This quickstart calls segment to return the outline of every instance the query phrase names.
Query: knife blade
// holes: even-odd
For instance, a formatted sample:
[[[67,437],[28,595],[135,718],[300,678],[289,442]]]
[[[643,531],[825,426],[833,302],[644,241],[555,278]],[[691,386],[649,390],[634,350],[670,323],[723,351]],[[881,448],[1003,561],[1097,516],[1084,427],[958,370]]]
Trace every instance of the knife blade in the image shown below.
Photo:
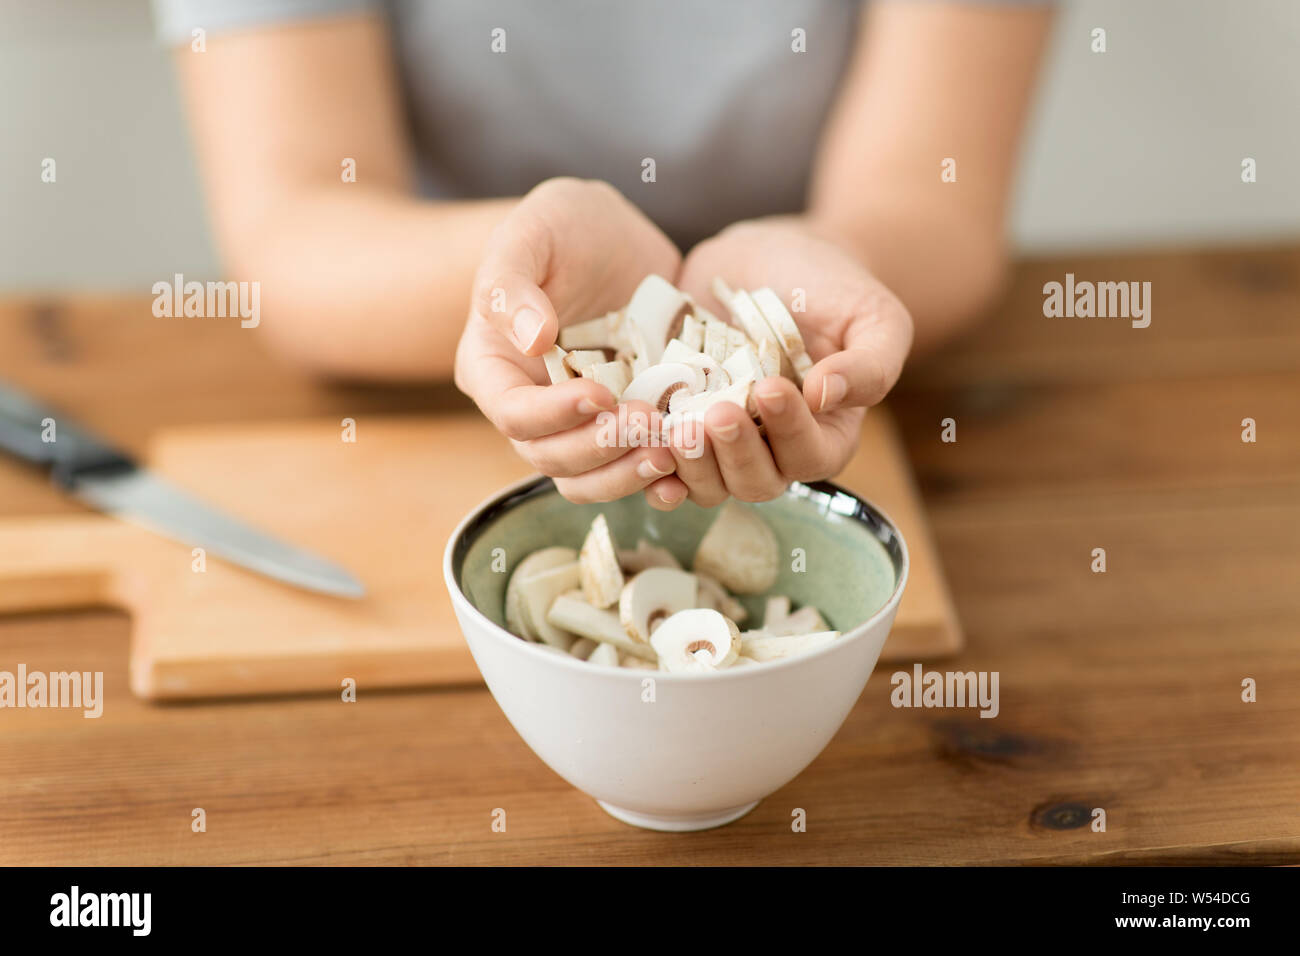
[[[17,390],[0,384],[0,448],[23,460],[47,468],[56,484],[96,509],[191,547],[199,547],[246,569],[300,588],[343,597],[360,598],[366,588],[346,569],[318,555],[275,538],[228,515],[166,481],[59,414]]]

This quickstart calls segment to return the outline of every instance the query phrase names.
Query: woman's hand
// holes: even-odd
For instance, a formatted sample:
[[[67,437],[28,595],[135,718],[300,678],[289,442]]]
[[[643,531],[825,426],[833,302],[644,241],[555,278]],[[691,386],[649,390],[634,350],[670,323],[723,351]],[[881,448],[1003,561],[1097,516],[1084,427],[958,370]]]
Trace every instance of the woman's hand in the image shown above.
[[[713,277],[720,276],[735,289],[772,288],[791,309],[814,364],[800,389],[785,378],[768,378],[754,389],[767,441],[740,407],[725,402],[708,411],[703,435],[685,435],[674,448],[676,475],[662,481],[684,481],[692,501],[709,508],[730,496],[749,502],[778,497],[792,480],[820,480],[840,472],[855,451],[865,408],[880,402],[899,377],[912,340],[912,322],[907,310],[891,292],[828,235],[801,218],[791,217],[738,223],[696,247],[687,258],[677,281],[681,288],[722,316],[726,309],[710,294]],[[657,483],[646,490],[653,506],[666,507]]]
[[[582,377],[551,386],[541,356],[555,344],[560,327],[622,308],[647,273],[676,276],[682,259],[674,244],[614,188],[602,182],[563,178],[548,180],[532,190],[493,232],[474,282],[470,315],[456,354],[455,381],[532,466],[555,480],[560,493],[573,502],[607,501],[630,495],[657,481],[651,501],[662,508],[684,501],[687,488],[673,476],[673,451],[622,430],[612,438],[601,412],[616,408],[610,390]],[[658,429],[658,418],[647,405],[628,409],[641,412],[652,429]]]

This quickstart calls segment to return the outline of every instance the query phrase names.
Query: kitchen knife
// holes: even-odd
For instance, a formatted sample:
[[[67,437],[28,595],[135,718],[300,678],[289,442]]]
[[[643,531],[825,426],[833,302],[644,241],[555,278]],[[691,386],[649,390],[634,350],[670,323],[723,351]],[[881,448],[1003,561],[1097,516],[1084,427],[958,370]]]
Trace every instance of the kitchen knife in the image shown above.
[[[191,547],[201,547],[235,564],[304,589],[354,598],[364,595],[364,586],[344,569],[323,558],[266,535],[226,515],[162,479],[49,408],[18,391],[0,384],[0,448],[30,463],[48,468],[56,484],[96,509],[139,525]]]

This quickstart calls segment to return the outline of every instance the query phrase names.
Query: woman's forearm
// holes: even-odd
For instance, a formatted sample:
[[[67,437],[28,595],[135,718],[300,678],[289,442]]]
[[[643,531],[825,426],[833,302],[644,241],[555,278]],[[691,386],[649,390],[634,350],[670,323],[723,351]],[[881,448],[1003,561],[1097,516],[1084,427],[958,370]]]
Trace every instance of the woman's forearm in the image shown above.
[[[239,279],[260,282],[263,318],[259,328],[277,352],[320,373],[352,378],[450,379],[456,345],[467,317],[472,279],[489,233],[518,200],[508,199],[433,203],[386,191],[342,184],[306,188],[277,202],[244,240],[226,245],[227,269]]]
[[[916,350],[936,347],[985,310],[998,293],[1005,268],[1005,223],[1019,143],[1052,17],[1048,7],[973,4],[963,5],[881,0],[870,5],[859,41],[859,50],[831,116],[822,142],[810,198],[811,220],[830,233],[895,292],[913,315]]]
[[[349,377],[397,379],[450,379],[455,346],[467,315],[472,278],[489,233],[516,202],[511,199],[435,203],[419,198],[413,185],[415,160],[406,127],[387,26],[379,14],[369,13],[284,24],[256,31],[234,31],[211,38],[203,54],[181,47],[174,54],[189,104],[195,147],[207,188],[213,232],[227,273],[260,286],[262,316],[257,332],[289,359],[327,374]]]
[[[812,213],[807,217],[810,228],[846,249],[900,298],[913,317],[914,328],[913,353],[924,354],[949,340],[990,308],[1002,290],[1008,261],[1004,242],[986,219],[955,216],[951,207],[927,208],[925,198],[895,195],[888,204],[862,210],[850,221]]]

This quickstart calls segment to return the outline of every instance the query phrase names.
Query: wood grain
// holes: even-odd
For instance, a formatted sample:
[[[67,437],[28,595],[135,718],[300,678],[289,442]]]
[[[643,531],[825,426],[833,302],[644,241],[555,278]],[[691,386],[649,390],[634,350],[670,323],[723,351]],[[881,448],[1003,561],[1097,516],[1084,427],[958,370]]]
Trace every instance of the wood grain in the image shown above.
[[[104,670],[107,704],[99,721],[66,711],[0,710],[0,754],[11,771],[0,777],[0,863],[576,863],[1300,863],[1300,656],[1300,411],[1300,248],[1024,262],[999,314],[951,351],[911,370],[893,401],[969,643],[945,668],[1000,671],[1000,716],[984,721],[969,711],[893,708],[887,669],[878,670],[840,733],[805,772],[733,826],[686,836],[635,831],[611,819],[540,764],[482,690],[363,693],[355,705],[328,697],[153,706],[128,694],[126,618],[109,612],[35,615],[0,621],[0,667]],[[33,330],[32,303],[0,308],[0,376],[63,398],[71,411],[142,441],[149,424],[264,419],[434,407],[433,398],[309,385],[262,358],[246,334],[145,323],[147,300],[56,304],[62,351],[47,353]],[[1081,277],[1153,279],[1154,321],[1146,331],[1042,318],[1040,289],[1069,270]],[[12,514],[68,513],[43,487],[0,469],[0,511]],[[134,376],[114,398],[101,395],[116,378],[108,355],[127,363]],[[1242,445],[1239,422],[1249,415],[1259,422],[1259,442]],[[939,442],[939,419],[957,418],[958,442]],[[1089,572],[1091,548],[1107,548],[1107,574]],[[190,832],[191,809],[207,810],[208,832]],[[1242,678],[1258,681],[1258,703],[1241,702]],[[1107,809],[1107,832],[1091,832],[1091,808]],[[808,811],[808,832],[790,832],[794,807]],[[507,832],[491,832],[493,809],[507,810]]]

